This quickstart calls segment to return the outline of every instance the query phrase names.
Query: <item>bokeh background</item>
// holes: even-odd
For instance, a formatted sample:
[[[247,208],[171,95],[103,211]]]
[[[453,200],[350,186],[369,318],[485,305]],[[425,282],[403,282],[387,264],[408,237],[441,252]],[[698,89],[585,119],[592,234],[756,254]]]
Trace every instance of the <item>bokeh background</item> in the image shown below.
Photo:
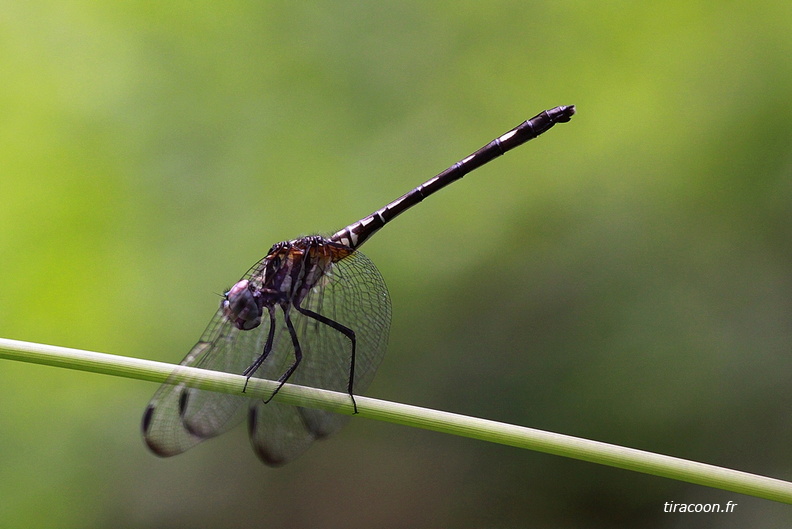
[[[291,2],[66,2],[3,2],[0,21],[0,336],[177,363],[198,338],[225,290],[275,242],[314,232],[329,233],[373,211],[530,116],[555,105],[577,104],[575,118],[433,197],[380,232],[363,248],[389,283],[394,312],[389,352],[368,395],[610,442],[792,480],[792,5],[788,2],[527,2],[523,1]],[[0,363],[0,526],[5,527],[223,528],[228,527],[492,527],[780,527],[792,524],[792,511],[785,505],[557,457],[365,420],[353,420],[344,431],[280,470],[263,467],[248,447],[244,427],[167,461],[146,452],[138,423],[155,384],[5,361]],[[666,502],[738,502],[732,515],[663,514]]]

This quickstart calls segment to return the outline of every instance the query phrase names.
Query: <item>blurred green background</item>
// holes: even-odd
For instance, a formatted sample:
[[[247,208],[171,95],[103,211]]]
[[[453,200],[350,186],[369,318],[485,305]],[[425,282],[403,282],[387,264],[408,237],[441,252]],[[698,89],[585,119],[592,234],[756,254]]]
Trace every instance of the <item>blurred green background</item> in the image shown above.
[[[0,23],[0,336],[177,363],[199,337],[224,291],[276,241],[316,232],[330,233],[380,207],[528,117],[554,105],[577,104],[578,116],[433,197],[380,232],[364,248],[388,282],[395,309],[389,351],[368,395],[576,435],[792,480],[792,5],[788,2],[244,2],[59,2],[3,2]],[[278,471],[262,466],[249,448],[244,427],[167,461],[146,452],[138,423],[155,384],[4,361],[0,363],[0,527],[156,528],[208,527],[493,527],[782,527],[792,523],[788,506],[543,454],[362,420]],[[739,503],[732,515],[663,514],[663,502],[731,502]]]

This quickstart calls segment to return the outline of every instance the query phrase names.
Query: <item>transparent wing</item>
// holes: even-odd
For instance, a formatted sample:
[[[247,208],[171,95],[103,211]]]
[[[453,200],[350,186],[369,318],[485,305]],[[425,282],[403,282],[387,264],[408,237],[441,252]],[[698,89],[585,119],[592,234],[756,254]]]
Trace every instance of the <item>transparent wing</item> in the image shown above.
[[[356,252],[333,264],[299,306],[354,331],[356,344],[353,392],[359,394],[368,388],[385,353],[391,318],[391,306],[386,286],[379,272],[371,261],[359,252]],[[316,439],[327,437],[344,426],[349,417],[322,411],[284,405],[273,401],[267,403],[255,400],[249,414],[249,433],[254,450],[264,462],[270,465],[284,464],[298,456]],[[290,379],[290,383],[342,392],[347,392],[352,358],[352,344],[350,339],[337,329],[305,314],[292,305],[288,310],[288,316],[293,323],[303,356],[302,361]],[[294,346],[285,322],[286,314],[278,309],[277,317],[276,342],[270,357],[253,376],[277,380],[294,361]]]
[[[189,388],[182,383],[165,382],[156,392],[146,409],[143,419],[143,433],[145,442],[153,452],[161,456],[172,456],[185,451],[203,440],[224,432],[240,422],[245,417],[244,410],[251,400],[242,395],[232,395]],[[263,352],[270,324],[266,317],[259,326],[252,330],[242,331],[224,317],[222,309],[218,309],[198,343],[191,350],[179,365],[240,374]],[[178,377],[178,368],[171,377]]]
[[[286,463],[301,454],[316,439],[326,437],[339,430],[349,420],[346,416],[256,399],[188,388],[183,383],[165,383],[158,389],[145,411],[143,421],[144,439],[151,450],[160,456],[172,456],[185,451],[205,439],[221,434],[240,422],[248,405],[249,433],[254,450],[265,463],[275,466]],[[289,303],[284,308],[276,305],[271,312],[266,308],[260,325],[253,330],[240,330],[218,310],[201,338],[180,365],[241,374],[263,353],[270,329],[274,325],[272,350],[267,359],[252,376],[277,381],[295,361],[294,336],[298,342],[304,357],[288,382],[342,392],[348,391],[352,353],[352,340],[336,328],[303,313]],[[322,316],[354,332],[356,345],[353,390],[356,395],[363,392],[370,384],[386,350],[391,314],[391,306],[386,286],[375,265],[358,251],[331,265],[301,303],[299,308]],[[286,323],[287,316],[292,321],[294,338]]]

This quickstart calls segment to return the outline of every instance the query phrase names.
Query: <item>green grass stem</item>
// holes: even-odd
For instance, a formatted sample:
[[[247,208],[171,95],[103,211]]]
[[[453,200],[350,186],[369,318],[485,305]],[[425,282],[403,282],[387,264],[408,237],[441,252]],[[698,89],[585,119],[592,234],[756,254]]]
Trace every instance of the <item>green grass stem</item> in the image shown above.
[[[395,423],[557,455],[687,482],[786,503],[792,503],[792,483],[772,478],[655,453],[509,424],[356,395],[359,417]],[[245,384],[245,377],[231,374],[178,366],[166,363],[47,345],[4,339],[0,339],[0,358],[66,368],[161,383],[167,380],[183,382],[197,388],[228,393],[240,393]],[[352,404],[347,394],[286,384],[274,398],[280,402],[352,415]],[[274,382],[258,379],[250,379],[245,393],[251,397],[267,397],[274,388]]]

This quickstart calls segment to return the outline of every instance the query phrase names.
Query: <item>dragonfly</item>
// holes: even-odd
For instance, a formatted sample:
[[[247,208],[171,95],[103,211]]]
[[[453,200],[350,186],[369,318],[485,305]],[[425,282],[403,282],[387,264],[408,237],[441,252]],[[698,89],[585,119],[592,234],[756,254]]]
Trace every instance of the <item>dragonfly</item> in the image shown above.
[[[382,208],[327,237],[312,235],[278,243],[227,291],[203,335],[179,365],[226,372],[278,382],[268,399],[250,398],[243,393],[229,394],[196,389],[175,380],[168,380],[157,390],[144,412],[142,426],[144,441],[152,452],[163,457],[179,454],[207,439],[220,435],[247,418],[249,438],[254,451],[265,464],[278,467],[301,455],[315,440],[325,438],[341,429],[350,416],[280,403],[272,398],[286,382],[347,393],[357,413],[354,395],[367,390],[386,352],[391,319],[391,302],[385,282],[375,265],[358,250],[366,240],[400,214],[470,172],[543,133],[556,124],[568,122],[575,113],[574,105],[548,109],[529,119]]]

